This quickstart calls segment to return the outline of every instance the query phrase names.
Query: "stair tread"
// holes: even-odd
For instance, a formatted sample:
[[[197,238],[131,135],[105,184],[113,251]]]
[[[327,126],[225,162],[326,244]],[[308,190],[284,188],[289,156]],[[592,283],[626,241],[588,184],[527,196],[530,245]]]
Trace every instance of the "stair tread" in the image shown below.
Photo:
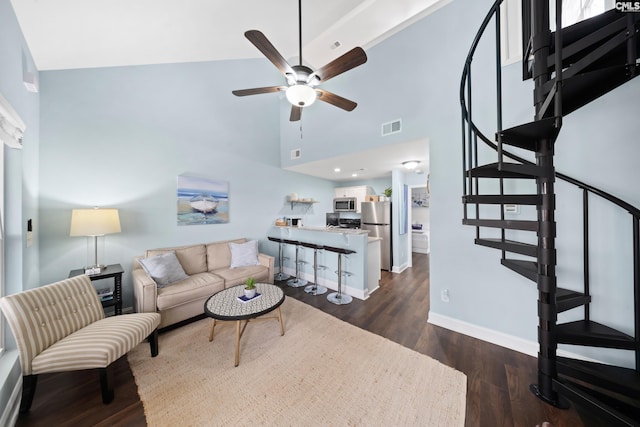
[[[488,204],[509,204],[532,205],[540,205],[542,201],[541,196],[536,194],[488,194],[484,195],[468,195],[463,197],[463,202],[469,203]]]
[[[481,226],[485,227],[509,229],[514,229],[526,231],[538,231],[538,222],[531,220],[510,220],[488,219],[467,219],[463,221],[463,225]]]
[[[535,261],[531,261],[515,259],[510,259],[506,258],[501,260],[501,264],[515,272],[537,283],[538,275],[537,268],[537,264]]]
[[[622,33],[626,33],[627,23],[627,16],[614,10],[610,10],[604,13],[564,28],[562,32],[563,44],[563,66],[566,68],[593,50],[618,34]],[[616,61],[626,62],[626,46],[619,46],[619,48],[613,50],[606,56],[614,56]],[[548,65],[552,70],[555,65],[555,46],[552,42],[550,45],[550,54],[548,60]],[[640,16],[632,16],[636,22],[640,21]],[[551,38],[555,37],[555,32],[553,32]]]
[[[536,165],[511,163],[507,163],[503,162],[501,166],[499,163],[492,163],[474,168],[468,171],[468,176],[474,177],[495,178],[531,179],[534,179],[539,176],[546,176],[545,170]]]
[[[539,147],[539,140],[546,139],[554,141],[558,135],[559,130],[555,125],[555,118],[550,117],[520,125],[507,129],[501,131],[496,134],[496,140],[499,136],[503,143],[532,151],[537,151]]]
[[[624,333],[602,324],[593,321],[585,320],[571,322],[557,325],[556,330],[559,343],[573,344],[597,347],[628,349],[634,349],[637,345],[632,337]]]
[[[575,291],[558,287],[556,290],[556,307],[558,313],[563,312],[582,306],[591,302],[591,296],[586,295],[582,292]]]
[[[596,30],[605,26],[625,16],[614,9],[612,9],[605,12],[563,28],[562,29],[563,45],[571,44],[583,38]],[[552,42],[550,46],[551,51],[553,52],[555,46]],[[551,40],[555,35],[555,31],[551,33]]]
[[[534,257],[537,256],[537,245],[534,245],[511,240],[507,240],[487,238],[481,239],[475,239],[476,244],[497,249],[501,249],[504,250]]]
[[[557,357],[557,367],[560,374],[608,389],[618,393],[623,393],[640,396],[640,372],[633,369],[603,364],[600,363],[562,357]]]
[[[597,414],[599,418],[604,417],[606,422],[611,425],[628,426],[638,426],[637,420],[640,419],[640,408],[636,405],[632,405],[624,401],[603,394],[580,385],[558,379],[553,380],[554,387],[559,394],[576,403],[582,407]]]
[[[563,100],[562,104],[563,114],[565,116],[618,87],[633,78],[628,75],[627,67],[623,65],[619,65],[582,73],[563,80]],[[551,120],[554,118],[550,117],[545,120]],[[550,115],[553,109],[549,109]]]

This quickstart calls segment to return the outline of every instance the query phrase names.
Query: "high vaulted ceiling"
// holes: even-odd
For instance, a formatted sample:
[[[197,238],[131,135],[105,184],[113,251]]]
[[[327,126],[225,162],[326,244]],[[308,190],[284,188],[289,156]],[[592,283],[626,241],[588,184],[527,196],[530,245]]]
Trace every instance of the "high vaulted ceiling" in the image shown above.
[[[243,35],[249,29],[259,29],[291,64],[298,63],[298,0],[291,0],[10,0],[38,70],[51,70],[257,58],[265,58]],[[314,69],[322,66],[356,46],[367,49],[452,0],[302,0],[302,34],[304,63]],[[420,160],[422,169],[428,169],[428,152],[426,140],[422,144],[425,150],[416,150],[416,141],[407,144],[384,147],[367,152],[318,161],[301,168],[291,167],[302,173],[338,181],[345,181],[390,176],[392,167],[398,167],[401,161],[413,158]],[[352,165],[337,174],[332,171],[337,165]],[[353,171],[359,171],[359,177],[352,176]],[[406,145],[407,152],[398,149]]]
[[[298,58],[298,0],[68,0],[10,0],[38,69],[47,70],[237,59],[262,57],[258,50],[242,36],[247,29],[261,30],[285,58]],[[302,0],[303,56],[308,65],[319,67],[356,46],[368,47],[434,10],[443,0]]]

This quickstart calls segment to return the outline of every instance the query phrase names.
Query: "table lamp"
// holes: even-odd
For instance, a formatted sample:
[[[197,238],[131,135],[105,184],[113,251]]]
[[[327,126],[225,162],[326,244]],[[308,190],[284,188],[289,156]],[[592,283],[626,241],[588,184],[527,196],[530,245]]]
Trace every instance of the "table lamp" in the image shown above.
[[[70,236],[85,236],[94,238],[94,265],[85,268],[85,274],[91,274],[100,273],[106,266],[98,263],[98,237],[108,234],[119,233],[121,230],[118,211],[117,209],[109,209],[91,208],[89,209],[73,209],[72,214],[70,232]]]

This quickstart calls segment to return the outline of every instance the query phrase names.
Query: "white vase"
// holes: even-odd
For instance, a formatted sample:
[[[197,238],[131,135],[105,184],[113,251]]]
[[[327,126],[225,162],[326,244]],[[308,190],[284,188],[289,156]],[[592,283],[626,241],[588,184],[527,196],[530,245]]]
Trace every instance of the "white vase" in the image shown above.
[[[244,289],[244,294],[246,298],[251,298],[255,297],[256,291],[256,289],[254,288],[252,289]]]

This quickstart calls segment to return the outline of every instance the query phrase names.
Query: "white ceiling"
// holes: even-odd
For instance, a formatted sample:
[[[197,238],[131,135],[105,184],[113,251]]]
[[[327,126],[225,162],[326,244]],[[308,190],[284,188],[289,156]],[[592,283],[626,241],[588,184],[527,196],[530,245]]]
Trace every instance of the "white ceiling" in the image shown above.
[[[292,63],[298,62],[298,2],[294,0],[239,0],[233,1],[191,0],[10,0],[38,70],[50,70],[253,58],[264,57],[244,36],[245,30],[254,29],[262,31],[280,53]],[[368,48],[449,2],[451,0],[327,0],[317,1],[303,0],[302,4],[303,48],[304,63],[314,68],[320,67],[356,46]],[[388,156],[382,157],[368,157],[369,170],[378,170]]]
[[[357,181],[391,176],[391,171],[395,169],[406,171],[402,166],[402,162],[410,160],[418,160],[420,163],[414,172],[419,173],[424,173],[424,179],[426,183],[426,175],[429,171],[428,141],[423,139],[413,141],[386,145],[368,150],[302,164],[285,168],[289,170],[330,180],[343,182],[350,181]],[[340,171],[336,172],[337,167]],[[356,176],[352,176],[355,172]]]

